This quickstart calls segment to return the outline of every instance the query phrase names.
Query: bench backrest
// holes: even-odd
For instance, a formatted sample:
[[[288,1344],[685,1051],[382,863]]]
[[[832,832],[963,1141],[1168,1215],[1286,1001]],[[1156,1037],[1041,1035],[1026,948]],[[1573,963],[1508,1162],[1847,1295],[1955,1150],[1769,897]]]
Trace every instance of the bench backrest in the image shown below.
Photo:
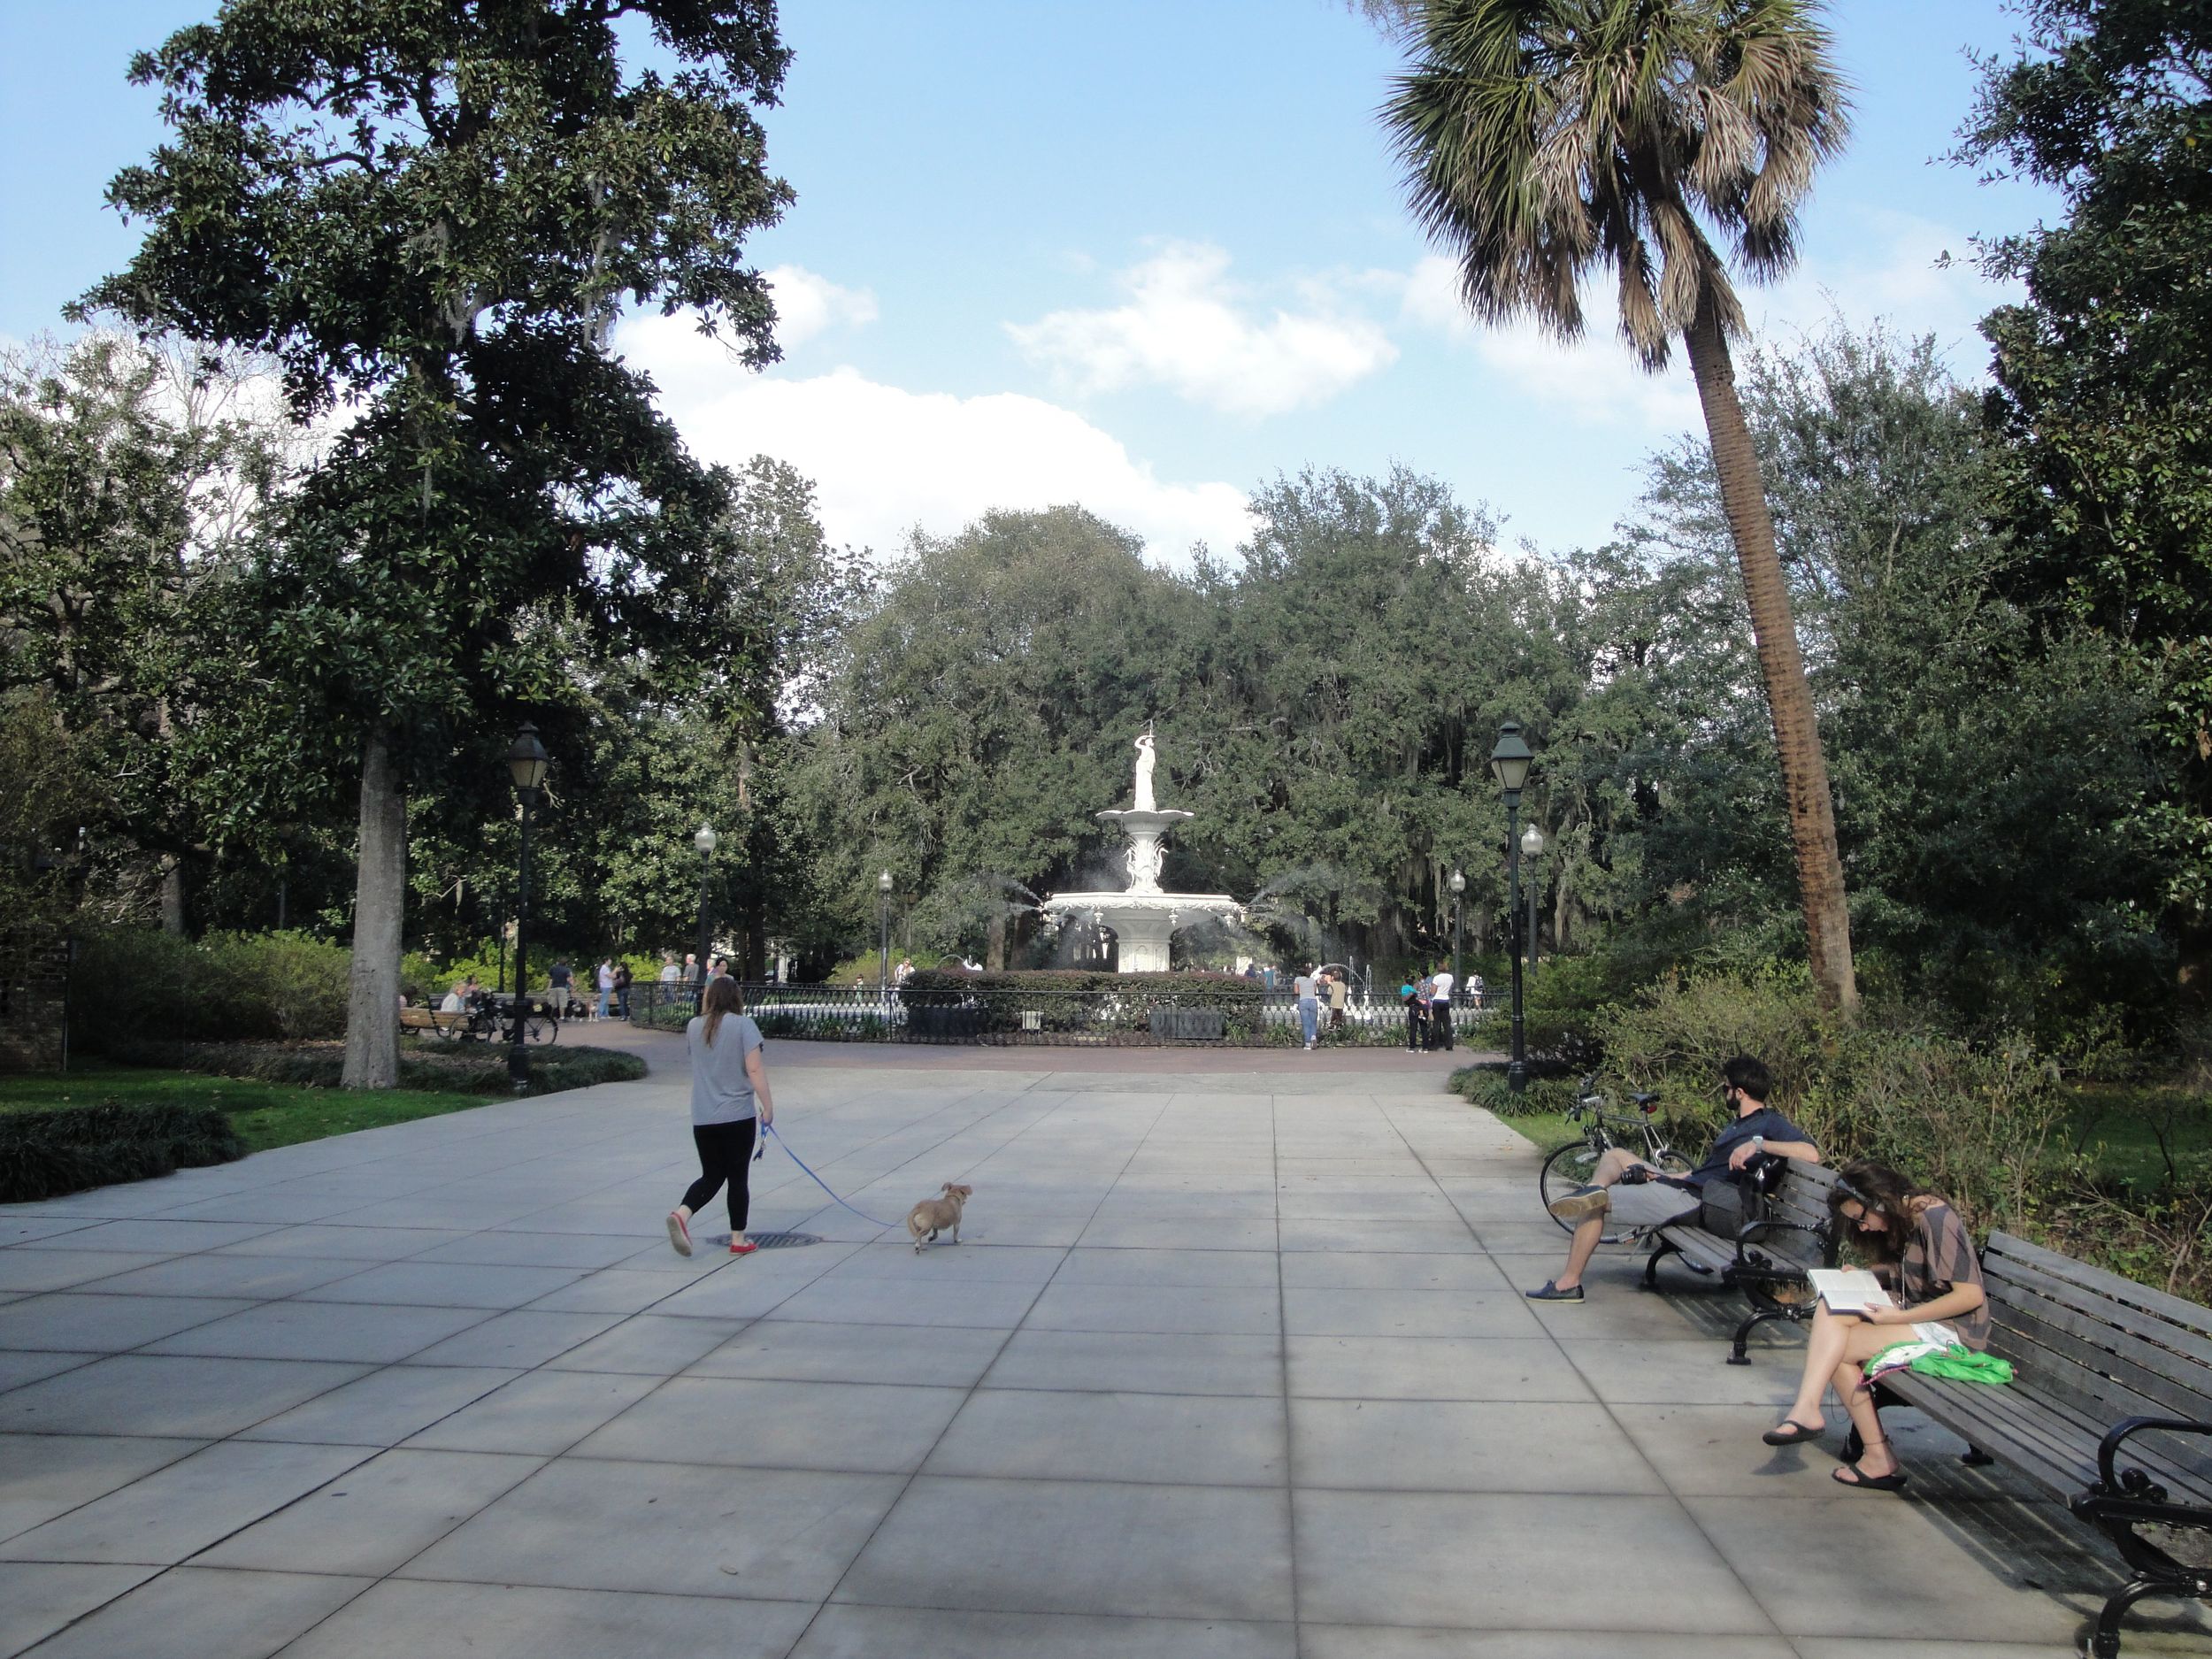
[[[1810,1164],[1796,1160],[1787,1160],[1785,1178],[1768,1201],[1769,1218],[1825,1234],[1832,1224],[1827,1199],[1837,1179],[1833,1171],[1824,1166]]]
[[[2020,1385],[2073,1406],[2108,1426],[2128,1416],[2168,1417],[2212,1424],[2212,1310],[2000,1232],[1994,1232],[1980,1256],[1994,1322],[1990,1350],[2015,1363]],[[2159,1449],[2191,1471],[2212,1476],[2212,1441],[2162,1436]]]

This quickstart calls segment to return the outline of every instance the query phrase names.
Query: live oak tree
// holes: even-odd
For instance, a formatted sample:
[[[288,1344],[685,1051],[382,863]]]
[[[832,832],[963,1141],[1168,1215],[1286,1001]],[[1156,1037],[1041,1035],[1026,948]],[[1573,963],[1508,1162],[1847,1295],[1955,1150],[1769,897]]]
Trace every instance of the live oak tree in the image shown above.
[[[2058,603],[2117,643],[2154,710],[2149,722],[2167,764],[2164,787],[2126,823],[2131,839],[2168,871],[2163,908],[2181,938],[2183,989],[2200,1002],[2212,995],[2212,14],[2187,0],[2029,0],[2020,50],[1984,62],[1984,86],[1960,157],[2027,175],[2062,192],[2064,219],[1985,247],[1989,273],[2025,285],[2025,300],[1992,313],[1983,326],[1993,348],[1990,416],[2001,442],[1997,517],[2017,554],[2007,584],[2016,595]]]
[[[301,493],[263,574],[264,677],[297,692],[293,735],[302,745],[344,749],[359,776],[358,886],[345,1082],[368,1087],[393,1082],[409,787],[452,768],[488,772],[514,718],[563,703],[572,664],[594,652],[642,653],[675,681],[717,644],[714,542],[727,503],[724,481],[698,469],[649,405],[649,386],[603,354],[608,332],[623,303],[690,308],[756,365],[774,357],[767,288],[741,260],[744,235],[780,217],[789,191],[766,173],[756,107],[772,103],[787,64],[769,0],[488,0],[467,6],[402,0],[228,0],[213,23],[186,28],[132,65],[134,81],[160,86],[171,140],[110,187],[113,204],[150,227],[134,259],[87,296],[142,326],[273,352],[298,413],[350,417],[330,457]],[[649,31],[669,73],[624,62],[618,34]]]
[[[1433,236],[1459,256],[1465,303],[1488,322],[1528,316],[1564,339],[1582,332],[1581,279],[1595,266],[1617,272],[1622,332],[1650,370],[1663,367],[1677,338],[1690,357],[1745,588],[1782,772],[1814,985],[1825,1003],[1848,1009],[1858,1001],[1845,887],[1825,762],[1755,449],[1736,391],[1728,341],[1744,331],[1743,313],[1717,237],[1755,279],[1786,271],[1794,257],[1795,212],[1820,160],[1838,150],[1847,130],[1843,93],[1811,0],[1426,0],[1402,7],[1412,61],[1386,110],[1417,214]]]

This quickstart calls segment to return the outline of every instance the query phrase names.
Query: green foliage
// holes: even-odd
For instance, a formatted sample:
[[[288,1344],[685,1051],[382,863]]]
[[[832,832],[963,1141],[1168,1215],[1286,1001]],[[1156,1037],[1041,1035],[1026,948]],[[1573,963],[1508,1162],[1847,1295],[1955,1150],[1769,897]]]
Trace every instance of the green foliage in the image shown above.
[[[2017,1035],[1977,1044],[1946,1031],[1910,1007],[1870,1004],[1855,1021],[1821,1011],[1801,977],[1774,971],[1754,978],[1708,973],[1661,984],[1600,1022],[1609,1073],[1629,1088],[1655,1090],[1670,1118],[1716,1133],[1724,1121],[1716,1090],[1723,1063],[1740,1052],[1765,1060],[1775,1078],[1774,1105],[1811,1133],[1828,1164],[1866,1156],[1891,1164],[1949,1197],[1980,1227],[2024,1222],[2060,1172],[2061,1126],[2070,1110],[2054,1067]]]
[[[2005,576],[2011,592],[2068,609],[2115,641],[2147,702],[2137,727],[2157,741],[2169,772],[2158,794],[2131,815],[2131,840],[2153,856],[2166,904],[2184,923],[2199,974],[2212,935],[2212,81],[2202,7],[2164,0],[2023,0],[2026,26],[2016,54],[1985,59],[1982,93],[1960,154],[2055,186],[2068,204],[2063,219],[1984,247],[1989,273],[2026,286],[2026,302],[1994,311],[1983,326],[1993,348],[1991,421],[2001,441],[1994,515],[2017,552]]]
[[[72,1022],[76,1041],[95,1048],[142,1040],[253,1041],[328,1039],[343,1034],[350,954],[343,949],[300,933],[257,934],[212,933],[196,942],[142,928],[94,933],[81,941],[73,979]]]
[[[265,1043],[139,1040],[110,1045],[110,1056],[124,1064],[309,1087],[337,1087],[341,1079],[342,1056],[334,1047]],[[507,1048],[502,1044],[451,1045],[415,1041],[402,1046],[398,1087],[403,1089],[505,1096],[513,1093],[508,1073]],[[580,1045],[529,1048],[530,1081],[523,1094],[539,1095],[611,1082],[635,1080],[648,1075],[644,1061],[633,1053]]]
[[[1450,1075],[1448,1087],[1460,1096],[1502,1118],[1560,1116],[1578,1099],[1578,1088],[1574,1079],[1560,1077],[1531,1079],[1520,1094],[1511,1092],[1502,1071],[1493,1064],[1460,1067]]]
[[[159,1104],[108,1104],[47,1111],[0,1112],[0,1203],[30,1202],[114,1182],[138,1180],[172,1173],[175,1169],[229,1162],[242,1156],[245,1149],[223,1113],[209,1109]]]
[[[1255,983],[1234,975],[1193,972],[1123,974],[1074,971],[972,973],[934,970],[916,972],[898,993],[913,1025],[926,1026],[932,1011],[976,1007],[975,1015],[961,1027],[984,1035],[1034,1029],[1048,1033],[1148,1032],[1153,1011],[1171,1008],[1216,1010],[1223,1013],[1225,1034],[1231,1040],[1251,1040],[1263,1035],[1262,991]]]

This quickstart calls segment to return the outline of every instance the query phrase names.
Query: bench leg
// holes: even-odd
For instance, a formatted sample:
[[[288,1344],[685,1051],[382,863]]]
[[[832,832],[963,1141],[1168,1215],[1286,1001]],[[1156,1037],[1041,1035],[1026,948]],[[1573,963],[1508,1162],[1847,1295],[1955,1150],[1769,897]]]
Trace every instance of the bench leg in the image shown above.
[[[2098,1619],[2091,1642],[2091,1652],[2096,1659],[2116,1659],[2120,1651],[2120,1623],[2127,1612],[2140,1600],[2157,1594],[2182,1595],[2189,1594],[2185,1586],[2139,1576],[2114,1594],[2107,1601]]]
[[[1755,1311],[1740,1325],[1734,1335],[1730,1354],[1726,1363],[1732,1365],[1747,1365],[1750,1363],[1747,1355],[1747,1340],[1752,1332],[1761,1324],[1775,1320],[1786,1320],[1793,1317],[1788,1312],[1776,1309],[1767,1309]]]
[[[1995,1461],[1992,1455],[1970,1444],[1967,1450],[1958,1459],[1962,1466],[1978,1467],[1992,1464]]]
[[[1654,1234],[1652,1246],[1639,1287],[1647,1291],[1656,1291],[1658,1287],[1656,1274],[1658,1264],[1664,1256],[1679,1253],[1662,1234]]]

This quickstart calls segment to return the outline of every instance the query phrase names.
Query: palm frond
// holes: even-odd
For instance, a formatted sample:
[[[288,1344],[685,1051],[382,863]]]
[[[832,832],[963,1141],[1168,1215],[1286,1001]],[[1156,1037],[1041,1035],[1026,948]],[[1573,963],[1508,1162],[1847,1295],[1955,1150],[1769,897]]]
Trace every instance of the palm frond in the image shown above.
[[[1794,259],[1797,212],[1820,162],[1837,152],[1847,134],[1847,87],[1833,67],[1818,0],[1402,0],[1410,62],[1383,111],[1416,218],[1433,241],[1457,255],[1466,304],[1489,323],[1532,316],[1552,333],[1571,338],[1583,327],[1578,283],[1601,263],[1617,270],[1622,331],[1648,366],[1664,364],[1671,341],[1709,300],[1730,333],[1741,331],[1742,310],[1716,245],[1727,248],[1753,280],[1770,280]]]

